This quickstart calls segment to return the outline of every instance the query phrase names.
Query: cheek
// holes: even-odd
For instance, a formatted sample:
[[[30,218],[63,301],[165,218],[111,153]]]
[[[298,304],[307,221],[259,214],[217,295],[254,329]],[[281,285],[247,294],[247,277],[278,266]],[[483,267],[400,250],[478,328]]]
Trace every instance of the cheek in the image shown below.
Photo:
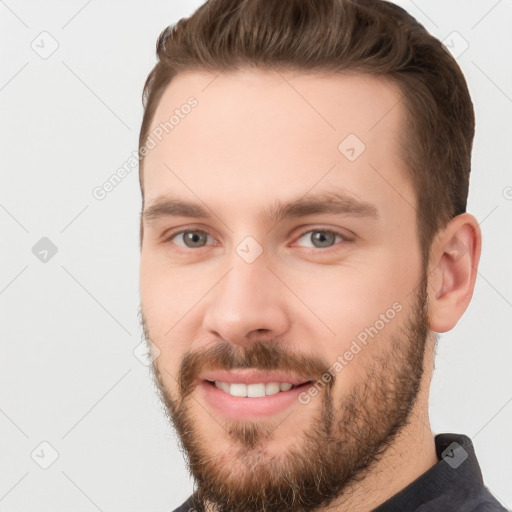
[[[164,338],[168,338],[181,318],[185,315],[188,308],[188,297],[193,294],[193,288],[197,280],[191,280],[185,281],[181,276],[182,272],[178,269],[166,268],[154,258],[144,256],[141,261],[140,274],[140,293],[142,310],[149,328],[152,341],[157,344]]]
[[[397,262],[396,254],[387,256],[384,251],[378,257],[375,265],[360,262],[352,266],[327,267],[300,277],[296,276],[295,292],[319,318],[304,309],[304,306],[299,305],[304,312],[299,322],[309,325],[311,335],[312,350],[319,351],[340,382],[336,387],[343,395],[357,383],[362,381],[365,377],[367,369],[378,353],[383,354],[389,351],[391,342],[405,324],[414,296],[411,291],[419,278],[419,266],[414,262]]]
[[[391,308],[406,308],[411,298],[411,291],[416,283],[418,276],[416,269],[409,269],[402,265],[394,268],[393,260],[382,257],[375,267],[369,264],[318,268],[318,270],[299,274],[289,274],[287,280],[294,283],[293,289],[295,293],[307,306],[296,304],[304,313],[300,317],[311,326],[315,325],[315,332],[323,332],[322,338],[328,340],[335,337],[339,341],[340,349],[353,338],[366,328],[374,325],[377,320]]]
[[[164,271],[161,266],[153,265],[148,261],[144,261],[141,266],[140,287],[141,304],[150,340],[157,348],[158,357],[155,362],[159,369],[166,390],[174,396],[178,393],[176,380],[179,372],[179,366],[185,353],[189,346],[190,332],[186,332],[186,315],[194,302],[190,296],[192,294],[190,280],[182,282],[179,271]]]

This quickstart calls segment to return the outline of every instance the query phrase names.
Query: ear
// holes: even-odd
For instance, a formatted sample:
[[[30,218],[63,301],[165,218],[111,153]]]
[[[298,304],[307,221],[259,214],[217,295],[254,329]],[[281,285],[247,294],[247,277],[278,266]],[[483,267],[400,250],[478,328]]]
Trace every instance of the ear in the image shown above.
[[[428,289],[429,313],[429,326],[432,331],[440,333],[445,332],[453,328],[467,308],[472,297],[477,273],[481,250],[481,232],[477,220],[471,214],[465,213],[452,219],[445,228],[436,235],[431,248],[429,266],[429,285]]]

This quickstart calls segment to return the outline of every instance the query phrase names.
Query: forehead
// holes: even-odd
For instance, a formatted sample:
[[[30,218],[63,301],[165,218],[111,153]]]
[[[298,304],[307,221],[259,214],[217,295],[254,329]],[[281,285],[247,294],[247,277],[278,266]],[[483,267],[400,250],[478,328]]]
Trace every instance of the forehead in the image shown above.
[[[236,194],[239,202],[246,200],[248,209],[258,198],[269,197],[283,200],[305,194],[313,188],[324,190],[336,186],[365,199],[404,194],[414,201],[399,144],[405,120],[405,110],[398,87],[387,80],[369,75],[304,73],[256,69],[246,69],[227,73],[197,71],[183,73],[174,78],[163,94],[149,129],[149,134],[160,134],[144,162],[144,188],[146,205],[167,194],[215,202],[220,196],[225,200]]]

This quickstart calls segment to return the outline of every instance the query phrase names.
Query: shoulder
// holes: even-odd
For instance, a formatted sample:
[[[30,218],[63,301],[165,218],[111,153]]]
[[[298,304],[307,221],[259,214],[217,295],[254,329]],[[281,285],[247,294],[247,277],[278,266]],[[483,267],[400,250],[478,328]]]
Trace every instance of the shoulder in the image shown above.
[[[177,508],[172,511],[173,512],[198,512],[194,506],[193,495],[191,495],[184,503]]]
[[[496,498],[485,485],[478,494],[474,503],[474,507],[472,507],[470,512],[510,512],[510,510],[506,509]]]

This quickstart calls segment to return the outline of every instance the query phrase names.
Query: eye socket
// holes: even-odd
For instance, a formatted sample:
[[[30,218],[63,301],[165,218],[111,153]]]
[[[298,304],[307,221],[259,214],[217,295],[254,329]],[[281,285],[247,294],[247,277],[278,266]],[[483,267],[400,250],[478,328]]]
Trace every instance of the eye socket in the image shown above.
[[[171,241],[176,238],[180,237],[182,235],[186,235],[182,238],[183,244],[172,242],[176,245],[190,249],[195,249],[203,247],[202,243],[207,241],[209,236],[212,240],[214,239],[203,230],[184,230],[177,233],[172,234],[169,238],[167,238],[166,242]]]
[[[187,249],[199,249],[206,246],[209,237],[214,243],[211,245],[218,245],[216,241],[205,230],[191,229],[181,231],[171,234],[164,242],[171,242],[179,247]],[[329,229],[316,228],[303,232],[296,243],[305,238],[309,235],[309,241],[313,244],[308,248],[321,249],[325,252],[331,248],[336,244],[336,238],[341,239],[338,241],[351,241],[346,235],[338,231]],[[179,240],[181,236],[181,243],[177,243],[174,239]],[[315,233],[321,236],[314,236]]]
[[[343,234],[337,231],[328,229],[316,228],[318,229],[309,230],[303,233],[302,234],[297,241],[299,241],[309,235],[309,238],[305,238],[310,241],[313,245],[309,247],[320,249],[330,249],[335,243],[336,237],[340,238],[342,242],[343,241],[348,241],[348,238]],[[320,234],[322,235],[314,237],[313,233]],[[320,245],[315,245],[317,243]]]

